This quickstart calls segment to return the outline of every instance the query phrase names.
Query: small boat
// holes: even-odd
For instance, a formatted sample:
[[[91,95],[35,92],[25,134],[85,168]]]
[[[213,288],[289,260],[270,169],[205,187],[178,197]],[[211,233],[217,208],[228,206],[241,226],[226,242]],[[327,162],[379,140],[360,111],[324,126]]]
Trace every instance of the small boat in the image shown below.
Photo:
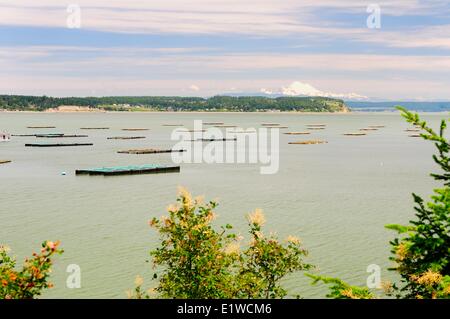
[[[9,133],[1,132],[0,135],[0,142],[10,141],[9,140],[11,139],[11,135]]]

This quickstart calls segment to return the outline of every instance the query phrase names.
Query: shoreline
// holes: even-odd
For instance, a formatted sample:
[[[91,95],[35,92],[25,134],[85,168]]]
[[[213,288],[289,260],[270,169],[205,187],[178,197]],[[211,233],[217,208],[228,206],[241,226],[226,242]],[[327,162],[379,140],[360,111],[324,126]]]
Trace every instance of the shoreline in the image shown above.
[[[269,112],[254,112],[248,111],[244,112],[232,111],[54,111],[50,112],[42,111],[7,111],[1,110],[0,114],[5,113],[16,113],[49,114],[106,114],[104,113],[112,114],[130,114],[137,113],[135,114],[152,113],[159,113],[182,114],[197,114],[195,113],[204,114],[230,114],[268,114],[272,115],[277,114],[346,114],[357,113],[355,112],[313,112],[291,111]],[[370,113],[376,113],[374,112],[367,112]]]
[[[159,113],[174,114],[259,114],[272,115],[281,114],[304,115],[341,115],[364,114],[398,114],[398,111],[390,110],[372,112],[374,111],[353,111],[331,112],[313,112],[291,111],[269,112],[254,112],[248,111],[244,112],[230,111],[53,111],[49,112],[45,111],[22,111],[0,110],[0,114],[5,113],[22,114],[20,113],[31,114],[134,114],[141,114],[148,113],[155,114]],[[421,114],[443,114],[448,115],[450,111],[413,111]]]

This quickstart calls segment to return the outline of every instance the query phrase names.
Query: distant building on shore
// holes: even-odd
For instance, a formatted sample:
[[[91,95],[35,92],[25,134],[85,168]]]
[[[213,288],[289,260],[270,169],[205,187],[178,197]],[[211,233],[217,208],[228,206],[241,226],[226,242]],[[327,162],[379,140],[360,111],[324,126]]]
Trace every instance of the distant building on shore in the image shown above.
[[[97,108],[93,108],[84,106],[68,105],[63,105],[56,108],[47,109],[45,112],[91,112],[101,112],[102,110]]]
[[[5,141],[9,141],[11,137],[10,134],[2,132],[0,132],[0,142]]]

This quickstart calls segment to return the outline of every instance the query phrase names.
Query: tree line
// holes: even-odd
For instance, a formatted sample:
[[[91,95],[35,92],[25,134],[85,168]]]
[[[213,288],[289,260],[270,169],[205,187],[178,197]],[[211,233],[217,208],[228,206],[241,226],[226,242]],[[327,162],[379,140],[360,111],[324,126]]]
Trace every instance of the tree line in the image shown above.
[[[158,96],[121,96],[99,97],[59,97],[37,96],[13,95],[0,95],[0,109],[24,111],[43,111],[61,106],[79,106],[84,107],[97,108],[109,111],[134,111],[140,109],[145,110],[168,111],[240,111],[245,112],[274,110],[285,111],[326,112],[337,112],[347,110],[344,101],[337,99],[321,97],[285,97],[271,98],[259,96],[242,97],[222,96],[216,96],[208,98],[196,97]]]

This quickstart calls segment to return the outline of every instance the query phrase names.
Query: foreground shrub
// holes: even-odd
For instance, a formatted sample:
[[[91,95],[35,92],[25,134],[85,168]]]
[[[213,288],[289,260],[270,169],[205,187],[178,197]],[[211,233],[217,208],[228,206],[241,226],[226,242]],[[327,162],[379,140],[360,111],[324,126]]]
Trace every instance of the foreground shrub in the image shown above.
[[[58,249],[59,242],[45,241],[42,245],[41,253],[33,253],[32,258],[26,259],[21,270],[16,270],[16,260],[9,255],[9,248],[5,246],[0,246],[0,299],[31,299],[41,294],[43,290],[54,286],[48,281],[50,275],[52,263],[52,256],[56,254],[60,254],[64,251]]]
[[[273,235],[266,236],[261,229],[266,220],[261,211],[257,210],[247,216],[251,241],[244,246],[242,238],[231,232],[232,226],[228,224],[217,229],[211,225],[216,216],[214,210],[217,205],[214,201],[204,205],[199,199],[193,199],[186,190],[182,190],[177,200],[178,204],[168,208],[168,215],[159,219],[155,218],[150,221],[150,225],[159,232],[161,239],[159,247],[150,252],[155,266],[161,266],[161,273],[153,275],[159,281],[154,291],[164,298],[193,298],[197,299],[214,298],[284,298],[288,293],[280,284],[280,280],[290,273],[307,269],[312,266],[303,261],[303,257],[307,255],[307,251],[303,248],[298,238],[289,236],[283,244]],[[142,281],[138,280],[137,287],[132,295],[136,298],[146,298],[150,296],[141,289]]]
[[[399,225],[387,225],[386,227],[397,231],[401,235],[391,242],[393,255],[392,259],[396,264],[393,269],[401,275],[401,284],[393,286],[396,296],[410,298],[450,298],[450,177],[449,154],[450,146],[445,136],[446,120],[441,121],[440,129],[438,133],[428,126],[426,122],[421,120],[418,114],[414,114],[403,108],[399,108],[408,122],[422,129],[423,133],[421,135],[425,140],[433,141],[438,153],[432,157],[440,168],[442,172],[430,174],[434,179],[443,183],[443,187],[434,190],[434,194],[426,205],[419,195],[413,194],[415,205],[415,219],[410,221],[409,225],[405,226]]]
[[[421,136],[426,140],[434,142],[438,153],[432,156],[442,172],[430,174],[434,179],[443,183],[443,187],[434,190],[434,194],[426,205],[424,201],[419,195],[413,194],[415,214],[415,219],[411,220],[409,225],[400,225],[394,224],[386,225],[386,228],[397,231],[399,236],[390,242],[392,255],[391,260],[395,262],[395,266],[391,270],[396,271],[401,277],[400,283],[391,285],[386,290],[386,295],[401,298],[416,298],[421,299],[450,298],[450,159],[449,154],[450,146],[445,134],[447,124],[445,120],[441,121],[440,129],[438,133],[428,126],[426,122],[421,120],[418,114],[414,114],[403,108],[399,107],[403,117],[410,123],[422,130]],[[327,297],[338,298],[376,298],[367,288],[351,286],[339,279],[310,275],[314,279],[313,284],[321,281],[330,286],[330,293]]]
[[[326,277],[317,275],[307,274],[307,276],[313,279],[312,285],[322,282],[325,284],[330,285],[330,293],[325,297],[336,299],[372,299],[376,298],[374,294],[370,292],[368,288],[364,287],[352,286],[337,278]]]

